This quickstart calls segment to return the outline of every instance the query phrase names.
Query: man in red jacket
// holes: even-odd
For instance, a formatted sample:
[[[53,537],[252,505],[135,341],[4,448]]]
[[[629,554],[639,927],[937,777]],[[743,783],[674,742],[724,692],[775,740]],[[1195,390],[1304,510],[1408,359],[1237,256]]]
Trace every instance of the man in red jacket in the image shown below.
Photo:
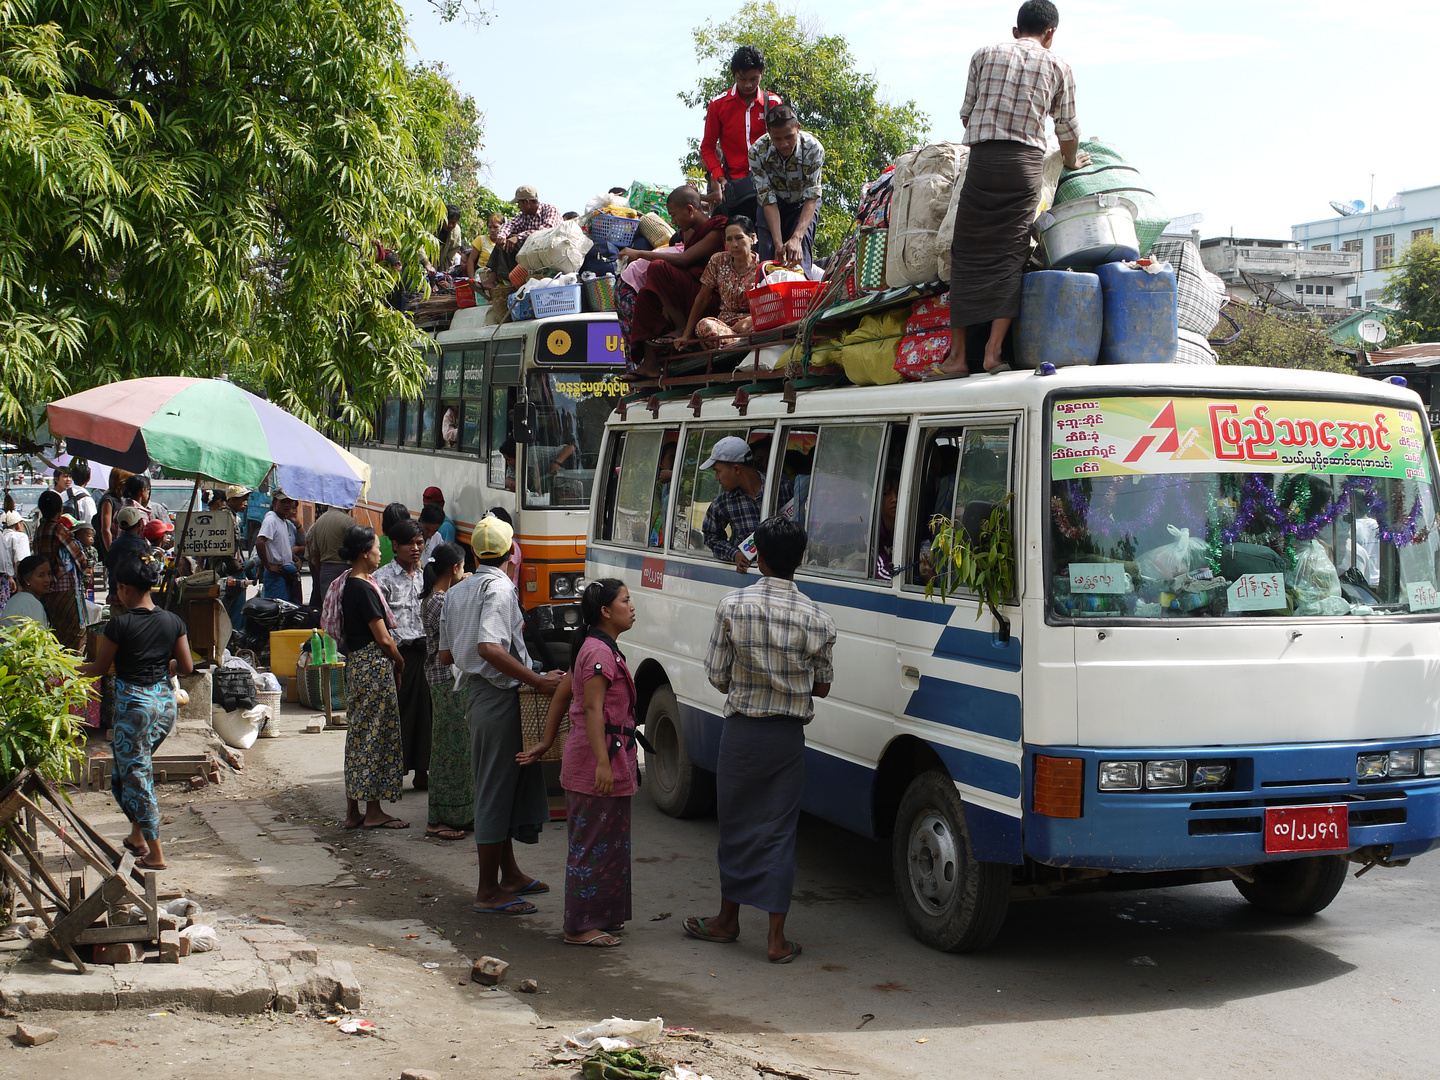
[[[709,192],[722,198],[717,212],[726,216],[744,215],[755,221],[759,219],[755,183],[749,174],[748,150],[766,131],[766,114],[769,108],[782,103],[780,96],[759,89],[766,63],[763,54],[757,47],[746,45],[737,49],[730,61],[735,84],[732,88],[711,101],[707,109],[700,153],[710,179]]]

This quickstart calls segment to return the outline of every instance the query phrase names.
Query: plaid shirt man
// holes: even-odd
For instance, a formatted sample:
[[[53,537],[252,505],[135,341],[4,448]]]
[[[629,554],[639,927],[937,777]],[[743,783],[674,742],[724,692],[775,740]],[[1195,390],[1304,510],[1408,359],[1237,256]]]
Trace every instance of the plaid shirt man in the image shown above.
[[[741,488],[720,492],[708,507],[702,526],[703,541],[719,559],[733,560],[740,543],[756,530],[762,519],[761,510],[765,474],[761,473],[761,494],[752,498]],[[779,497],[782,504],[793,495],[793,482],[788,477],[781,479]]]
[[[966,130],[964,141],[967,145],[996,140],[1018,142],[1044,150],[1047,146],[1045,116],[1052,116],[1058,140],[1079,140],[1080,132],[1076,118],[1074,81],[1070,66],[1035,39],[1028,37],[978,49],[970,61],[967,89],[961,111]]]
[[[498,230],[500,239],[516,238],[522,241],[532,233],[540,230],[557,226],[561,220],[561,215],[555,205],[540,203],[536,213],[521,212],[504,223]]]
[[[395,639],[398,645],[405,645],[424,638],[425,633],[421,617],[421,598],[424,576],[418,565],[413,575],[405,570],[397,560],[393,560],[373,573],[372,579],[379,588],[396,620]]]
[[[821,173],[826,153],[819,140],[807,132],[801,131],[795,151],[788,158],[783,157],[776,148],[768,132],[757,140],[749,149],[749,172],[755,178],[758,202],[761,207],[779,202],[800,203],[810,199],[820,200],[822,193]]]
[[[837,629],[831,616],[801,593],[792,580],[765,576],[753,585],[727,594],[717,607],[715,623],[705,661],[706,677],[715,688],[727,694],[724,714],[758,718],[777,716],[795,718],[807,722],[814,717],[812,692],[815,684],[833,682],[832,651]]]

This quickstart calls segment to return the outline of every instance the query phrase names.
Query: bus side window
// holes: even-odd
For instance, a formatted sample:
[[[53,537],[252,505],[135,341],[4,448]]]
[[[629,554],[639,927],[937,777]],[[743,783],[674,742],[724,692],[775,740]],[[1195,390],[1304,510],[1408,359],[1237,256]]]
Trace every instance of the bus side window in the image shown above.
[[[664,433],[661,429],[642,429],[629,432],[625,442],[618,480],[612,540],[630,546],[648,546],[651,538],[655,484]]]
[[[514,477],[509,472],[511,465],[501,453],[500,448],[510,438],[510,420],[515,394],[515,388],[492,386],[490,392],[489,411],[487,427],[487,454],[489,461],[489,486],[493,489],[514,489]]]
[[[679,483],[674,485],[676,504],[670,547],[672,551],[711,555],[704,542],[702,528],[706,510],[719,492],[713,470],[700,470],[699,466],[708,456],[715,443],[725,436],[746,437],[746,428],[707,428],[690,428],[686,435],[684,451],[680,458]]]
[[[441,354],[436,349],[427,349],[424,355],[427,368],[423,392],[419,401],[410,403],[416,411],[415,426],[416,446],[423,448],[435,448],[438,444],[438,429],[436,408],[439,384]]]
[[[871,577],[875,564],[870,551],[873,528],[879,467],[885,444],[885,426],[880,424],[834,424],[822,426],[816,441],[805,524],[808,540],[802,566],[807,569],[847,576]]]
[[[935,577],[929,558],[933,519],[940,516],[958,524],[974,540],[996,506],[1005,502],[1010,492],[1011,456],[1011,428],[1007,426],[974,427],[941,429],[928,433],[918,483],[913,486],[918,493],[912,538],[913,563],[909,583],[923,586]]]
[[[663,435],[651,502],[651,525],[647,546],[657,548],[664,548],[666,520],[673,483],[679,444],[678,429],[667,429]]]
[[[628,432],[624,430],[615,430],[612,435],[602,460],[605,464],[604,470],[596,479],[604,485],[605,497],[603,515],[596,539],[609,540],[614,537],[614,526],[615,512],[619,488],[619,478]]]

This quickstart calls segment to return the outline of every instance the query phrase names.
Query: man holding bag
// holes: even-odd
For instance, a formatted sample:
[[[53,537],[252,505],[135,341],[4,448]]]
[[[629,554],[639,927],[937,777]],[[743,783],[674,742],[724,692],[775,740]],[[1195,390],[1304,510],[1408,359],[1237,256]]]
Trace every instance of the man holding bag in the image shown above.
[[[562,218],[556,206],[539,202],[537,189],[530,185],[521,185],[516,190],[513,200],[519,212],[500,227],[496,236],[496,241],[487,265],[503,283],[508,282],[510,274],[517,264],[516,257],[525,241],[532,233],[558,225]]]
[[[718,213],[727,217],[741,215],[759,221],[755,179],[750,175],[749,148],[766,132],[765,119],[767,110],[783,102],[779,95],[762,91],[759,85],[765,69],[765,56],[756,46],[746,45],[737,49],[732,58],[730,68],[735,81],[733,87],[709,103],[699,151],[708,174],[710,196],[720,196]]]

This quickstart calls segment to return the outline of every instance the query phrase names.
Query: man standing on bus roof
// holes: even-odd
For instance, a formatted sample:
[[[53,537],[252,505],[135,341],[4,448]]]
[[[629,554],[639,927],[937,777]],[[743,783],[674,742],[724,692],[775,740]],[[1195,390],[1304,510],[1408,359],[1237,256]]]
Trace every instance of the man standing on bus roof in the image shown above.
[[[761,580],[727,595],[719,603],[704,666],[709,682],[726,696],[716,775],[719,840],[717,857],[721,889],[721,912],[712,918],[689,917],[684,924],[685,934],[702,941],[733,942],[739,937],[739,905],[756,906],[770,915],[767,954],[771,963],[791,963],[801,952],[800,944],[786,940],[785,922],[792,898],[796,866],[795,844],[804,785],[805,726],[814,716],[813,697],[827,697],[833,677],[832,648],[837,635],[834,619],[797,589],[792,577],[802,558],[808,537],[800,524],[776,514],[754,530]]]
[[[765,117],[769,108],[782,103],[781,96],[761,90],[760,83],[766,66],[763,52],[753,45],[742,45],[733,54],[730,66],[735,85],[708,104],[699,152],[709,177],[709,193],[720,198],[718,213],[727,216],[742,215],[759,222],[755,180],[750,175],[749,148],[766,132]]]
[[[425,489],[422,495],[422,505],[438,505],[443,513],[445,508],[445,497],[443,492],[438,486],[430,486]],[[456,542],[457,531],[453,520],[446,514],[444,521],[439,526],[438,534],[441,538],[441,542]]]
[[[729,435],[715,444],[702,469],[714,468],[716,479],[721,491],[709,505],[702,526],[704,542],[718,558],[734,562],[738,572],[746,574],[751,564],[749,559],[739,548],[760,523],[765,475],[755,466],[753,450],[744,438]],[[782,478],[781,501],[788,499],[789,495],[784,489],[791,482]]]
[[[1089,165],[1089,154],[1079,150],[1080,129],[1076,117],[1074,77],[1068,64],[1050,51],[1060,16],[1051,0],[1027,0],[1019,9],[1012,41],[979,49],[970,60],[967,90],[961,112],[970,151],[964,183],[959,198],[953,239],[950,300],[951,348],[934,379],[967,376],[966,329],[972,325],[991,324],[982,364],[987,373],[1001,369],[1000,348],[1019,310],[1023,272],[1030,253],[1030,229],[1039,208],[1047,140],[1044,122],[1051,117],[1067,170]]]

